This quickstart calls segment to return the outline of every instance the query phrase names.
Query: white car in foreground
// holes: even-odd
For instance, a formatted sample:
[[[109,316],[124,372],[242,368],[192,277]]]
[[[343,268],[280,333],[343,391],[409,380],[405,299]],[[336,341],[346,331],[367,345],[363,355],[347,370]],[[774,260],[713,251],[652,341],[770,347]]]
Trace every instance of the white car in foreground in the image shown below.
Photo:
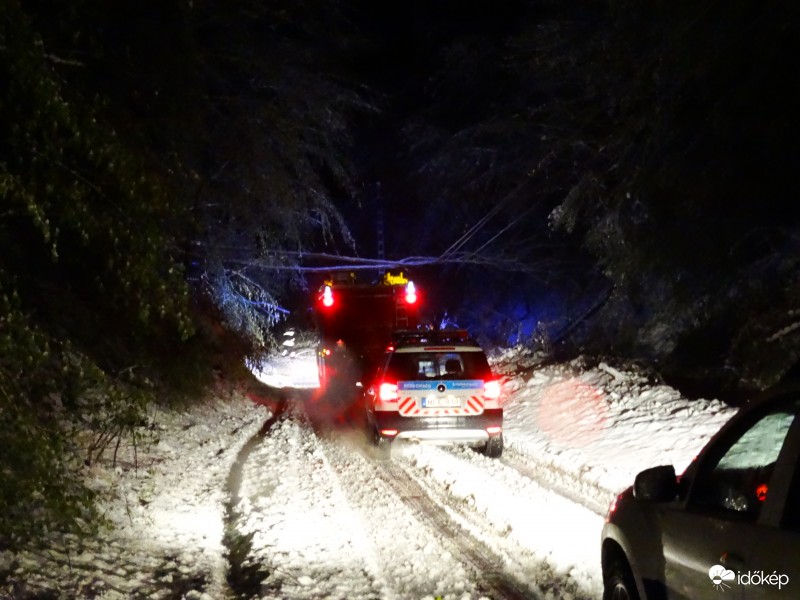
[[[800,429],[800,386],[777,388],[741,410],[713,437],[680,478],[671,466],[654,467],[638,474],[632,487],[623,492],[611,506],[603,531],[601,556],[604,582],[604,600],[647,599],[776,599],[800,598]]]

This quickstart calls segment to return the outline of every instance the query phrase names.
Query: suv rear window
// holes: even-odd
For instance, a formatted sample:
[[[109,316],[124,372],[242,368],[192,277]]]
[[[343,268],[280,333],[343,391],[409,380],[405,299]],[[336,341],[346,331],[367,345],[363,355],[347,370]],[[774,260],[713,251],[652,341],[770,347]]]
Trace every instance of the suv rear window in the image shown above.
[[[387,376],[398,381],[405,380],[448,379],[491,379],[491,371],[485,355],[481,352],[422,352],[418,353],[396,353],[391,356],[387,368]]]

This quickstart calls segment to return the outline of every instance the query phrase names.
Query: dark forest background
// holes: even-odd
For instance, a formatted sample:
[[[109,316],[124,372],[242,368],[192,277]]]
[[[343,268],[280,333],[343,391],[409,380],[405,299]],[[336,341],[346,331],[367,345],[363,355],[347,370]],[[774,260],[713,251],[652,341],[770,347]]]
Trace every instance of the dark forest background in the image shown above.
[[[271,345],[274,328],[303,310],[319,268],[340,264],[329,257],[377,258],[377,223],[383,222],[386,261],[415,259],[438,318],[446,311],[492,347],[522,343],[561,359],[581,355],[638,361],[689,392],[735,397],[793,375],[800,352],[798,200],[800,90],[798,4],[791,1],[719,0],[652,2],[625,0],[394,1],[342,0],[259,1],[254,0],[0,1],[0,433],[4,446],[0,483],[0,549],[30,536],[29,513],[43,528],[84,528],[91,521],[92,493],[81,484],[80,471],[127,431],[141,427],[148,401],[200,397],[217,372],[234,378],[243,358]]]

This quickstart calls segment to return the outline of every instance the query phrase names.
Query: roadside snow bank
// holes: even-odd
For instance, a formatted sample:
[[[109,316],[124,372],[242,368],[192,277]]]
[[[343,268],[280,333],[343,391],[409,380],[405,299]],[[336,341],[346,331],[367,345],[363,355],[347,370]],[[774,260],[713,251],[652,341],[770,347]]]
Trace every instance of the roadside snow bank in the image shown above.
[[[671,463],[679,473],[687,466],[707,441],[737,411],[719,400],[688,400],[672,387],[652,382],[634,370],[602,363],[595,367],[587,367],[581,359],[568,363],[541,367],[526,375],[519,374],[534,358],[518,350],[507,350],[496,359],[495,368],[506,377],[505,436],[506,446],[534,462],[545,463],[565,478],[591,485],[603,496],[594,500],[607,504],[608,499],[632,483],[637,472],[649,467]]]
[[[268,415],[268,410],[240,395],[224,399],[218,398],[192,407],[184,412],[153,409],[151,417],[155,439],[144,448],[124,439],[117,454],[116,466],[108,456],[103,463],[93,466],[88,474],[89,486],[110,491],[110,499],[101,509],[114,528],[91,540],[80,540],[74,536],[54,536],[49,550],[16,554],[0,553],[0,598],[96,598],[104,600],[185,598],[210,600],[224,597],[226,565],[222,541],[224,506],[227,501],[226,480],[239,450],[258,430]]]

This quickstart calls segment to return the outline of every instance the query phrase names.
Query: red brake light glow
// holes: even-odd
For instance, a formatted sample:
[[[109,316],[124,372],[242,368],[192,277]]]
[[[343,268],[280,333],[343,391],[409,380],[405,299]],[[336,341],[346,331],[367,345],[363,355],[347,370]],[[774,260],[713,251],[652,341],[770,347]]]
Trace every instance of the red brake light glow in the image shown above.
[[[323,291],[322,298],[322,302],[323,306],[328,307],[332,307],[334,303],[334,298],[331,286],[325,284]]]
[[[763,502],[766,500],[768,489],[767,483],[762,483],[756,487],[756,497],[758,501]]]
[[[399,398],[396,384],[388,383],[381,383],[379,390],[379,396],[380,400],[385,401],[397,401]]]
[[[606,517],[606,522],[609,522],[612,516],[615,512],[617,508],[617,505],[621,498],[622,498],[623,494],[620,494],[612,500],[609,506]]]
[[[502,427],[498,426],[491,426],[486,428],[486,432],[491,435],[498,434],[502,432]]]
[[[407,304],[415,304],[418,298],[415,286],[413,281],[409,281],[406,285],[405,292],[405,300]]]
[[[484,382],[484,397],[491,399],[499,399],[501,391],[501,387],[499,381],[495,380],[490,380]]]

